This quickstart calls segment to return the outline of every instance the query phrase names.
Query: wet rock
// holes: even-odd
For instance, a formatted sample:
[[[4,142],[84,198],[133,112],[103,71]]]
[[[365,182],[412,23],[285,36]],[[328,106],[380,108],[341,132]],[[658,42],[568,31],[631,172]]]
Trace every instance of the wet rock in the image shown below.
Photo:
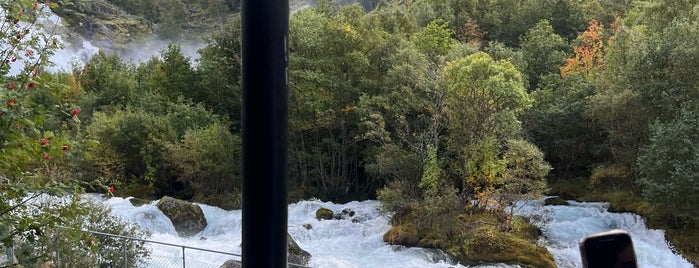
[[[146,204],[150,203],[150,200],[149,200],[138,198],[133,197],[128,199],[131,204],[135,207],[139,207]]]
[[[316,212],[316,219],[321,220],[329,220],[333,219],[333,214],[334,214],[332,210],[325,208],[319,208]]]
[[[225,262],[218,268],[242,268],[242,264],[240,261],[236,260],[229,260]]]
[[[544,205],[569,205],[569,203],[561,198],[559,197],[549,197],[544,200]]]
[[[179,200],[168,196],[162,197],[156,205],[171,221],[175,229],[180,236],[192,236],[202,231],[207,225],[206,219],[201,208],[194,204],[183,200]]]
[[[287,234],[287,239],[288,261],[289,263],[304,266],[306,266],[310,260],[311,254],[301,248],[289,234]]]

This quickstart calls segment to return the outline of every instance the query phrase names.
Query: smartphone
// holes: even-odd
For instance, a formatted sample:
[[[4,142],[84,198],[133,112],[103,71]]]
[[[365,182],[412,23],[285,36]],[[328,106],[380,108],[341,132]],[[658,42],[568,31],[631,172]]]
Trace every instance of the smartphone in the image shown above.
[[[580,240],[579,244],[584,268],[637,268],[637,262],[631,238],[629,234],[623,230],[611,230],[605,232],[597,233],[586,236]]]

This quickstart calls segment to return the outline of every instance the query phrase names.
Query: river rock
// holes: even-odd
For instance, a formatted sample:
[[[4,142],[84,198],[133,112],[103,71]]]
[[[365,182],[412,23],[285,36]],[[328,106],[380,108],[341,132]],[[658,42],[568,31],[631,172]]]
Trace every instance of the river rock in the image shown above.
[[[316,212],[316,217],[319,221],[322,220],[332,220],[334,215],[334,213],[332,210],[325,208],[320,207]]]
[[[345,208],[338,214],[333,217],[336,219],[348,219],[353,217],[356,213],[352,210],[348,208]]]
[[[298,245],[288,233],[287,235],[287,257],[288,263],[297,266],[306,266],[310,260],[311,254],[298,246]],[[237,268],[242,267],[241,261],[236,260],[229,260],[219,267],[221,268]]]
[[[544,200],[544,205],[569,205],[569,203],[563,199],[559,197],[549,197]]]
[[[229,260],[225,262],[218,268],[242,268],[242,264],[240,261],[236,260]]]
[[[311,254],[301,248],[289,234],[287,234],[287,241],[288,259],[288,263],[297,265],[306,266],[310,260]]]
[[[161,198],[156,205],[171,221],[175,229],[180,236],[192,236],[202,231],[207,226],[207,222],[202,210],[199,206],[192,203],[167,196]]]

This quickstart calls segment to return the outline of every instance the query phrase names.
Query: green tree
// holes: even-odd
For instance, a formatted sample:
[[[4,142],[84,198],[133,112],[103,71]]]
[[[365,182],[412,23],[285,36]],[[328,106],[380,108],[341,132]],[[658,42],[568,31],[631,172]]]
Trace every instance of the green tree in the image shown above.
[[[649,201],[654,203],[660,210],[663,217],[673,219],[673,224],[679,228],[686,228],[685,224],[699,219],[699,194],[696,190],[696,185],[699,180],[699,169],[696,164],[699,159],[699,114],[694,108],[681,111],[677,118],[667,122],[658,121],[651,126],[651,135],[649,144],[643,148],[638,159],[638,168],[641,175],[641,182],[644,197]],[[687,221],[686,217],[694,220]]]
[[[527,199],[532,199],[541,197],[546,189],[546,177],[551,169],[551,165],[545,161],[543,152],[535,145],[525,140],[519,139],[510,139],[505,143],[505,147],[502,158],[506,166],[506,171],[502,174],[503,180],[499,191],[501,207],[505,208],[507,204],[512,204],[519,201]],[[517,206],[510,206],[509,215],[513,217]]]
[[[342,198],[354,193],[362,193],[364,187],[372,187],[364,175],[361,165],[361,150],[365,147],[359,133],[357,108],[362,92],[372,93],[378,89],[376,81],[380,78],[379,64],[371,64],[382,58],[369,56],[375,53],[382,54],[389,49],[381,32],[377,32],[367,29],[363,9],[357,4],[341,8],[338,12],[329,17],[312,9],[301,10],[293,15],[290,20],[290,66],[296,66],[289,71],[290,81],[290,123],[292,131],[290,135],[290,161],[298,176],[291,179],[299,182],[304,190],[324,198]]]
[[[439,19],[431,22],[419,32],[413,35],[412,39],[416,47],[430,58],[435,59],[446,54],[456,42],[452,37],[455,33],[447,27],[448,25],[446,21]]]
[[[576,75],[571,75],[563,78],[556,74],[552,74],[542,77],[541,89],[531,93],[534,100],[532,107],[526,110],[522,117],[523,125],[527,137],[545,153],[546,159],[553,167],[553,173],[561,177],[566,177],[588,170],[588,166],[596,161],[601,144],[605,137],[602,130],[589,116],[589,100],[595,92],[596,87],[591,83]]]
[[[660,32],[648,31],[643,27],[623,28],[616,34],[605,58],[605,70],[596,82],[598,89],[595,95],[590,99],[589,112],[590,116],[603,130],[606,137],[604,150],[612,157],[611,161],[624,164],[629,167],[635,166],[638,150],[648,142],[650,124],[656,120],[667,122],[680,113],[680,108],[691,103],[699,97],[696,90],[699,80],[693,73],[699,70],[699,63],[691,59],[697,54],[699,33],[696,21],[677,19]]]
[[[0,139],[0,238],[2,251],[9,255],[5,266],[33,266],[40,262],[51,260],[57,261],[57,254],[77,251],[69,245],[80,245],[84,238],[61,232],[53,232],[56,226],[79,222],[82,216],[89,215],[91,211],[78,201],[82,190],[75,179],[78,175],[73,173],[71,161],[80,154],[80,108],[73,105],[81,91],[72,74],[46,74],[46,67],[50,66],[49,57],[63,45],[41,21],[46,21],[51,12],[49,8],[57,8],[55,3],[45,3],[48,7],[33,1],[1,1],[3,22],[0,26],[0,37],[5,41],[0,55]],[[93,246],[83,243],[82,252],[96,250]],[[61,240],[65,244],[54,247],[51,243]]]
[[[99,169],[110,169],[110,166],[102,166],[112,163],[117,159],[115,167],[120,168],[109,173],[116,177],[104,178],[113,183],[140,183],[151,184],[156,182],[159,178],[164,179],[165,170],[163,164],[163,159],[165,151],[165,144],[174,142],[176,138],[174,130],[165,116],[153,114],[140,110],[129,110],[123,111],[119,110],[112,113],[95,113],[93,120],[87,128],[88,134],[100,142],[89,149],[93,158],[93,162]]]
[[[521,74],[510,62],[502,60],[496,61],[483,52],[479,52],[453,62],[448,62],[444,69],[443,77],[447,94],[447,114],[449,118],[450,135],[455,142],[454,146],[478,142],[486,137],[495,136],[504,138],[519,132],[519,122],[516,118],[531,101],[524,88]]]
[[[239,15],[235,15],[222,31],[216,32],[206,39],[208,45],[199,51],[201,56],[197,69],[198,77],[200,77],[200,89],[194,96],[194,101],[203,103],[215,113],[228,116],[232,123],[232,129],[239,131],[240,127],[241,95],[240,83],[241,67],[241,23]]]
[[[194,200],[209,204],[221,206],[228,209],[239,207],[241,199],[242,176],[240,167],[241,159],[241,140],[239,136],[231,134],[227,125],[215,123],[204,128],[188,130],[181,142],[166,145],[167,150],[165,161],[176,171],[177,179],[189,185],[195,193]]]
[[[151,82],[156,87],[151,89],[166,97],[171,101],[177,100],[177,98],[182,97],[193,100],[199,100],[201,93],[197,82],[198,80],[195,72],[188,57],[184,56],[180,46],[171,42],[167,48],[161,51],[162,60],[158,62],[155,67],[155,77],[150,78],[155,80]]]
[[[567,56],[566,54],[567,45],[565,40],[554,32],[551,25],[548,21],[544,20],[538,23],[526,33],[520,43],[520,47],[524,61],[526,62],[526,67],[523,73],[526,77],[528,82],[528,90],[531,91],[538,89],[540,81],[542,76],[553,73],[559,73],[560,68],[563,64],[564,60]]]
[[[627,17],[627,23],[631,25],[645,25],[649,27],[651,31],[661,31],[675,20],[681,20],[686,19],[690,21],[696,21],[699,17],[699,10],[696,8],[699,7],[699,1],[693,0],[678,0],[674,1],[668,0],[647,0],[643,1],[634,1],[634,8]]]
[[[97,111],[108,109],[108,107],[116,107],[121,108],[139,103],[141,98],[136,89],[136,78],[133,66],[125,62],[115,54],[110,55],[100,52],[92,57],[85,65],[81,72],[77,74],[81,86],[88,95],[82,108],[88,114]]]
[[[500,148],[498,140],[493,137],[485,137],[478,141],[470,144],[463,150],[464,160],[462,174],[459,174],[463,177],[462,186],[462,192],[466,194],[469,199],[474,199],[477,201],[473,207],[477,209],[487,209],[498,206],[498,201],[495,197],[497,188],[501,186],[503,182],[502,173],[506,168],[505,161],[499,158]]]

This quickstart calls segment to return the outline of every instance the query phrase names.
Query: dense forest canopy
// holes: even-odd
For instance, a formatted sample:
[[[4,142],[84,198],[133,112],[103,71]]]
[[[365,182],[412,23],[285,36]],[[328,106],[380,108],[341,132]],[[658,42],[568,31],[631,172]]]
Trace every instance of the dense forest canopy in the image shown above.
[[[674,228],[695,228],[699,215],[698,173],[699,153],[699,76],[699,4],[697,0],[446,0],[369,1],[365,6],[321,0],[291,14],[289,44],[289,173],[290,197],[295,200],[314,197],[335,201],[379,198],[390,211],[433,209],[473,203],[473,210],[488,209],[491,200],[501,204],[545,194],[547,185],[573,185],[583,178],[586,192],[620,194],[649,207],[649,214]],[[103,51],[70,72],[46,73],[48,55],[60,47],[25,10],[35,10],[34,1],[1,1],[3,8],[0,96],[4,104],[0,113],[0,177],[12,185],[12,192],[3,183],[2,210],[10,209],[24,194],[44,188],[77,185],[88,191],[104,191],[107,185],[116,185],[115,194],[151,198],[168,195],[231,208],[239,207],[241,181],[240,160],[240,33],[239,1],[66,1],[51,1],[50,7],[85,37],[105,38],[103,27],[134,39],[137,33],[175,41],[157,56],[135,63]],[[203,31],[206,44],[197,60],[186,57],[177,42]],[[126,20],[98,28],[101,19],[80,23],[81,18],[96,17],[99,10],[121,15]],[[15,61],[25,63],[24,71],[14,76],[7,73]],[[512,218],[501,217],[504,230]]]

